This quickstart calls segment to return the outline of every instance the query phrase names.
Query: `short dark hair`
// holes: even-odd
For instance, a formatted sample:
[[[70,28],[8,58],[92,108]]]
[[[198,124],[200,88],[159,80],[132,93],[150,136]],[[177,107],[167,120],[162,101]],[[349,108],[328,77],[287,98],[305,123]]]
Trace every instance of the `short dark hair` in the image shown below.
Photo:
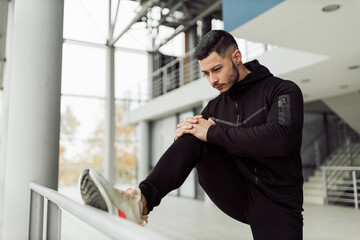
[[[227,32],[222,30],[211,30],[211,31],[205,34],[201,39],[196,47],[195,52],[195,56],[198,60],[202,60],[209,56],[211,53],[215,51],[219,56],[224,57],[226,54],[229,47],[234,47],[234,50],[239,48],[233,36]]]

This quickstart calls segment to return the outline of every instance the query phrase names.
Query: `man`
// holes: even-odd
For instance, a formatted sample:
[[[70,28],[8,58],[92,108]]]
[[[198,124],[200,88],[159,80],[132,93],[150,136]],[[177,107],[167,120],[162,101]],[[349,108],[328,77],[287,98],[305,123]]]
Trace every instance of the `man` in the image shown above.
[[[301,146],[303,119],[303,102],[301,90],[292,82],[275,77],[256,60],[243,64],[242,56],[234,39],[229,33],[221,30],[212,30],[203,37],[196,48],[195,54],[199,62],[202,71],[211,85],[221,93],[207,105],[200,115],[183,119],[177,126],[175,141],[164,154],[148,177],[140,183],[139,188],[123,191],[112,188],[96,171],[88,170],[82,175],[82,195],[85,202],[91,205],[140,223],[147,222],[147,214],[160,204],[161,199],[169,192],[181,186],[193,168],[197,169],[200,184],[211,199],[223,212],[237,220],[250,225],[254,239],[302,239],[302,207],[303,199],[302,186],[303,182],[300,152]],[[98,194],[89,195],[88,189]]]

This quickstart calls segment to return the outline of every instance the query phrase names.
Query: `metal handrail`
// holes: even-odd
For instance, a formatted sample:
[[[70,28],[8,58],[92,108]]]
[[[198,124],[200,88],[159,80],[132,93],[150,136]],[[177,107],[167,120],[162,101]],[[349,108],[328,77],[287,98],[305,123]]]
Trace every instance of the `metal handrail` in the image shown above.
[[[331,181],[330,179],[329,184],[332,184],[339,181],[339,179],[343,179],[344,175],[344,173],[340,171],[337,171],[331,175]],[[337,161],[337,165],[333,165],[330,167],[343,166],[341,165],[347,162],[347,157],[346,153],[342,152],[341,151],[341,156],[336,159]],[[323,166],[326,167],[328,166]],[[329,170],[331,169],[326,169]]]
[[[345,171],[350,171],[354,170],[356,171],[360,171],[360,167],[358,166],[322,166],[321,169],[322,170],[330,171],[328,170],[334,171],[338,170]]]
[[[327,205],[330,199],[331,200],[334,198],[330,198],[328,192],[330,184],[328,184],[328,179],[327,172],[330,171],[338,171],[336,172],[345,171],[351,171],[352,175],[352,183],[351,181],[352,188],[349,187],[348,189],[352,189],[353,193],[352,195],[348,194],[346,195],[349,196],[353,196],[353,200],[345,199],[340,199],[340,196],[343,196],[343,194],[335,193],[337,194],[331,194],[333,195],[339,196],[335,198],[337,199],[335,200],[345,202],[350,202],[354,203],[354,206],[357,210],[359,206],[358,191],[359,189],[357,185],[359,181],[357,179],[356,171],[360,171],[360,167],[348,166],[325,166],[321,167],[321,169],[323,171],[324,191],[325,198]],[[334,184],[330,185],[334,187]],[[337,175],[341,175],[343,174],[339,174]]]
[[[60,239],[61,208],[80,219],[111,238],[116,239],[166,239],[166,238],[150,230],[133,223],[87,205],[80,204],[68,198],[54,190],[35,183],[30,183],[31,194],[30,221],[29,239],[42,239],[43,233],[43,225],[45,225],[46,239]],[[48,200],[47,209],[45,208],[47,215],[45,223],[43,223],[44,202],[44,198]]]
[[[352,166],[354,160],[360,152],[356,149],[360,147],[354,144],[359,141],[359,138],[354,131],[345,124],[341,119],[330,117],[328,124],[313,137],[304,144],[301,150],[303,174],[305,182],[321,165],[345,165]],[[344,177],[344,173],[340,172],[337,172],[330,174],[329,178],[332,182]],[[335,162],[333,159],[335,152],[337,154]],[[314,120],[311,124],[316,124],[317,120]]]
[[[162,67],[156,70],[152,73],[153,76],[158,74],[162,71],[164,70],[162,69],[166,69],[174,65],[179,62],[185,58],[190,57],[195,54],[195,49],[192,49],[187,52],[186,52],[184,56],[178,57],[168,63]]]
[[[335,171],[341,169],[336,169],[336,167],[343,167],[342,164],[346,164],[348,161],[347,157],[348,159],[347,153],[346,151],[342,151],[340,157],[336,160],[339,160],[336,162],[341,163],[337,166],[323,166],[322,169],[324,168],[325,169],[328,171],[332,170],[334,171],[330,174],[328,174],[327,179],[328,177],[327,185],[330,186],[336,185],[339,181],[344,179],[345,175],[345,172],[339,171]],[[355,145],[355,148],[351,149],[353,150],[354,158],[357,158],[358,155],[360,155],[360,145]],[[345,170],[346,169],[342,170],[345,171]],[[351,166],[346,166],[349,167]],[[333,168],[335,169],[330,169]]]

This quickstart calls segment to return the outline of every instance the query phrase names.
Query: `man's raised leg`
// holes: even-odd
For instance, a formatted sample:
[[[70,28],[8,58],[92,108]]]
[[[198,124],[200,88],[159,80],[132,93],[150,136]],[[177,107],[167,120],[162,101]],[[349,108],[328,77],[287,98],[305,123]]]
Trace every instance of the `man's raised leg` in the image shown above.
[[[104,179],[93,171],[85,171],[81,179],[81,193],[85,203],[116,214],[118,210],[120,216],[124,217],[137,222],[146,221],[146,216],[154,207],[159,205],[162,198],[171,191],[181,186],[195,166],[197,169],[200,183],[205,191],[218,207],[232,217],[240,221],[247,222],[243,209],[246,207],[247,192],[245,184],[232,156],[226,152],[223,148],[202,141],[190,134],[186,134],[176,140],[163,155],[147,178],[139,184],[139,191],[133,189],[126,191],[122,191],[114,188]],[[122,206],[127,206],[125,209],[121,210]]]
[[[160,159],[153,170],[149,175],[139,186],[146,199],[149,211],[160,204],[161,199],[169,192],[180,187],[190,173],[193,168],[196,167],[201,185],[205,191],[216,205],[227,214],[236,219],[243,222],[247,222],[244,211],[247,199],[246,188],[245,183],[239,171],[234,159],[222,148],[218,146],[204,142],[189,134],[186,134],[176,140],[164,154]]]

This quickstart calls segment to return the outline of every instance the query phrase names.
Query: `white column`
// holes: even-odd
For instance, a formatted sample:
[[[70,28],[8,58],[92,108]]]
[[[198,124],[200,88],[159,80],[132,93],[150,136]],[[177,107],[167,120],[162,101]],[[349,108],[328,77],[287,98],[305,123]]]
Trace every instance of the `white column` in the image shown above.
[[[139,122],[136,128],[137,150],[136,148],[137,154],[137,182],[139,183],[145,179],[149,173],[149,160],[150,162],[149,156],[150,158],[149,149],[149,136],[150,138],[149,129],[149,122],[145,121],[140,121],[142,122]]]
[[[14,0],[8,3],[7,29],[6,38],[6,45],[5,56],[7,60],[5,64],[3,82],[3,90],[2,115],[1,124],[0,129],[1,127],[0,138],[1,138],[0,145],[0,227],[3,222],[4,196],[5,180],[6,158],[7,135],[8,125],[9,102],[10,82],[11,56],[13,20],[14,8]]]
[[[3,239],[28,239],[30,193],[29,182],[35,182],[56,189],[58,181],[58,169],[61,81],[62,36],[63,28],[63,14],[64,4],[63,0],[16,0],[14,7],[14,16],[11,65],[11,84],[9,106],[7,154],[5,181],[4,218],[3,227]]]
[[[106,102],[105,123],[105,127],[104,125],[105,131],[104,147],[103,170],[103,175],[111,184],[115,184],[115,173],[114,150],[115,128],[115,99],[114,94],[115,90],[114,85],[114,58],[115,50],[113,46],[109,46],[107,54],[107,68],[106,91]]]

